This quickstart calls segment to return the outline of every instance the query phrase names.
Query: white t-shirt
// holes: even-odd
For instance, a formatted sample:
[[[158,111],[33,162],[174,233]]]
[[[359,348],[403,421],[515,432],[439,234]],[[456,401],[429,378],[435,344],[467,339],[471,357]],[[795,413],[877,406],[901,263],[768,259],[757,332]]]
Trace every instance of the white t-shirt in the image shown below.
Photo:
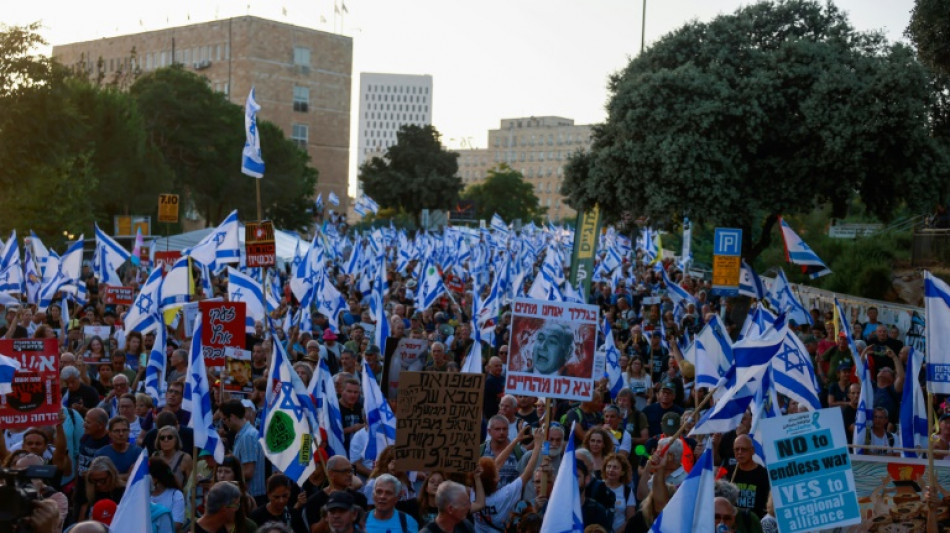
[[[163,506],[171,511],[172,519],[176,524],[185,524],[185,507],[184,496],[180,490],[170,488],[157,495],[151,495],[149,500],[153,503],[158,504]]]
[[[653,383],[650,374],[645,372],[643,377],[638,378],[632,377],[627,373],[623,373],[624,386],[632,390],[634,394],[636,408],[641,411],[647,406],[647,391],[652,387]]]
[[[635,507],[637,505],[636,498],[636,491],[631,487],[629,494],[625,500],[624,495],[625,490],[623,484],[616,488],[610,489],[615,495],[615,499],[613,521],[612,527],[615,532],[626,520],[626,508],[631,506]]]
[[[474,514],[474,528],[476,533],[497,533],[505,530],[505,524],[511,512],[520,499],[522,488],[522,479],[520,476],[512,482],[500,488],[490,495],[486,497],[485,506],[482,510]]]

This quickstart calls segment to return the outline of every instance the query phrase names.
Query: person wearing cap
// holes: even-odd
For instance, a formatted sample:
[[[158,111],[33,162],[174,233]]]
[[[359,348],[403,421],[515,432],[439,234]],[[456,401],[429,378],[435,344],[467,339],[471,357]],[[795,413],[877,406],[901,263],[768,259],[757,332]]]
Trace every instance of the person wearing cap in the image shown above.
[[[650,436],[657,436],[664,432],[662,426],[662,419],[664,415],[671,412],[680,415],[684,412],[684,408],[674,403],[676,391],[676,385],[671,381],[667,380],[662,382],[656,401],[644,408],[642,412],[647,418]]]
[[[850,365],[847,363],[843,363],[836,369],[838,380],[829,384],[827,392],[827,403],[828,407],[844,407],[849,403],[848,396],[848,389],[850,385]]]
[[[738,508],[751,511],[760,517],[765,516],[767,503],[770,490],[770,479],[767,469],[754,461],[755,453],[752,439],[747,435],[738,435],[733,444],[733,449],[737,464],[728,466],[725,479],[729,479],[740,489],[736,504]]]
[[[343,346],[338,343],[338,335],[328,327],[323,332],[323,349],[320,356],[325,357],[332,373],[335,374],[340,371],[340,358]]]
[[[110,526],[114,517],[117,507],[117,503],[110,499],[102,499],[95,503],[92,508],[91,513],[91,520]]]
[[[380,358],[380,348],[374,344],[368,346],[363,354],[364,360],[370,367],[373,371],[375,379],[379,382],[382,374],[383,367]]]
[[[835,375],[829,375],[827,379],[837,381],[837,369],[844,363],[849,363],[854,369],[854,358],[848,345],[846,332],[842,331],[838,333],[837,344],[822,354],[821,358],[829,364],[829,372],[833,372]],[[851,383],[858,381],[856,377],[851,377]],[[853,375],[853,369],[851,373]]]
[[[326,531],[330,516],[322,517],[321,512],[334,497],[339,498],[341,494],[346,495],[344,499],[348,499],[350,508],[365,508],[367,504],[367,497],[360,492],[351,489],[354,477],[352,464],[343,455],[335,455],[326,460],[326,470],[328,474],[327,486],[317,491],[308,498],[294,518],[294,531],[304,531],[321,532]],[[333,525],[329,524],[332,530]]]
[[[323,507],[326,516],[326,520],[330,533],[362,533],[358,520],[358,509],[353,495],[345,491],[336,491],[329,496],[326,503]]]

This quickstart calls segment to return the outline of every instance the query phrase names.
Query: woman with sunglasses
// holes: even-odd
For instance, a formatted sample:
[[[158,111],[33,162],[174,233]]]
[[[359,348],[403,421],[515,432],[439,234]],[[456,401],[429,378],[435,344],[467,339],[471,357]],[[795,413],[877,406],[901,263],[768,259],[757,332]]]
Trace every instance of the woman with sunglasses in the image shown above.
[[[79,493],[79,497],[82,501],[78,502],[79,510],[76,522],[90,519],[89,510],[100,500],[109,499],[117,503],[120,502],[125,490],[125,487],[112,460],[104,456],[100,456],[93,459],[86,474],[85,481],[85,493]]]
[[[172,426],[163,426],[158,432],[156,439],[156,450],[152,456],[164,460],[176,477],[179,486],[185,486],[193,467],[193,461],[190,455],[183,451],[180,437],[177,430]]]

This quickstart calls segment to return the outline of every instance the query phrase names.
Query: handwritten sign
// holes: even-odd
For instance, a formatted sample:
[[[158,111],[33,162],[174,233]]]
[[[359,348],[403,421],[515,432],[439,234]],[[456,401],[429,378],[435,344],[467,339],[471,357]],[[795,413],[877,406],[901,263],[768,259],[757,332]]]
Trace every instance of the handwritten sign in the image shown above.
[[[397,428],[395,450],[396,468],[402,471],[423,470],[440,470],[446,472],[472,472],[479,457],[480,433],[485,375],[438,372],[402,372],[400,379],[400,400],[397,405]]]
[[[511,336],[505,392],[517,395],[540,396],[570,400],[588,401],[593,395],[595,348],[598,308],[592,305],[524,299],[515,299],[512,311]]]
[[[246,307],[244,302],[201,301],[198,307],[201,314],[202,334],[201,344],[206,367],[222,367],[226,365],[225,355],[226,348],[236,348],[243,349],[245,345],[245,321]]]
[[[56,339],[31,339],[27,340],[0,340],[0,352],[19,361],[22,367],[14,375],[11,394],[0,396],[0,426],[6,429],[21,429],[33,426],[53,425],[57,423],[59,411],[62,408],[59,377],[58,346]]]
[[[132,305],[134,298],[134,287],[104,285],[103,298],[103,302],[108,305],[113,305],[117,304],[122,305]]]

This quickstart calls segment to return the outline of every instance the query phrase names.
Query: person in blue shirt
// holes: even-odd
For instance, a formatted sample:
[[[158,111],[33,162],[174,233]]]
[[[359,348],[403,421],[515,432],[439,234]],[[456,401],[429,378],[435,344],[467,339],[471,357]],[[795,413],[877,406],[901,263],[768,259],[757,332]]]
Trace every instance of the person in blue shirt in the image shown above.
[[[373,490],[373,497],[375,509],[367,514],[366,523],[366,533],[418,533],[418,524],[412,516],[394,508],[402,490],[402,483],[395,477],[389,474],[384,474],[376,478]]]
[[[107,457],[112,460],[120,476],[123,480],[127,479],[129,473],[135,462],[141,453],[141,448],[131,443],[130,434],[130,423],[123,417],[117,416],[110,419],[107,426],[111,444],[98,449],[94,457]]]

